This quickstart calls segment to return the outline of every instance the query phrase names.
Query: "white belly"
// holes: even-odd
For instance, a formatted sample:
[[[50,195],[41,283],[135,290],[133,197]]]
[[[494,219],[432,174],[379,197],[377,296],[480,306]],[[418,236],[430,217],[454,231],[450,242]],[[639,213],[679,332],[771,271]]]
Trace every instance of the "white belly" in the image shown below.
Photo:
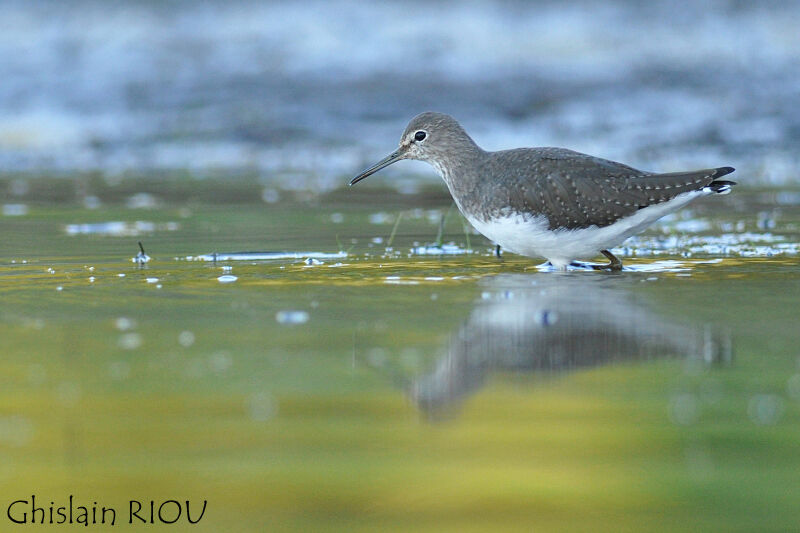
[[[518,213],[509,213],[499,217],[485,220],[465,215],[475,229],[510,252],[530,257],[545,257],[557,268],[564,268],[574,259],[595,257],[600,251],[614,247],[629,237],[643,230],[660,218],[679,209],[698,197],[710,194],[712,190],[702,189],[681,194],[669,201],[644,208],[631,215],[605,227],[592,226],[588,228],[572,230],[566,229],[549,230],[547,220],[542,216],[524,216]]]

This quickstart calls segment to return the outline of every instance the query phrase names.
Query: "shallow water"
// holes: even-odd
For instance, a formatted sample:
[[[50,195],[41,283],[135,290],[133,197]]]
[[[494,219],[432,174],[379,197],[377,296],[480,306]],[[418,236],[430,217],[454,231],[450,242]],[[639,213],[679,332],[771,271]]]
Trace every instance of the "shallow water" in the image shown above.
[[[775,202],[776,192],[743,191],[699,204],[616,250],[626,263],[626,272],[548,272],[535,261],[507,254],[498,260],[487,240],[469,232],[447,202],[364,192],[349,202],[345,193],[271,204],[160,200],[148,207],[132,207],[106,190],[89,190],[100,205],[26,200],[1,218],[0,287],[0,493],[5,498],[75,499],[116,507],[125,521],[129,499],[209,501],[205,518],[191,531],[480,529],[505,524],[509,529],[582,530],[676,530],[791,530],[799,520],[800,329],[796,325],[800,295],[800,209],[795,201]],[[141,240],[150,262],[135,263]],[[435,243],[442,216],[447,215],[440,243]],[[431,255],[435,244],[453,253]],[[241,251],[279,255],[229,255]]]

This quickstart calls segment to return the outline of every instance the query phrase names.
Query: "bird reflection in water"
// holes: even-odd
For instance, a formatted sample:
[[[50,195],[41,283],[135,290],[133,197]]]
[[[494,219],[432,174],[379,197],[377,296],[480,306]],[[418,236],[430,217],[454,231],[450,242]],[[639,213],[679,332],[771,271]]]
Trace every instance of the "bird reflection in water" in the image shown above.
[[[481,299],[466,321],[451,338],[447,354],[437,361],[434,371],[412,382],[410,394],[421,411],[433,419],[446,418],[453,415],[462,401],[480,388],[493,371],[522,373],[555,374],[610,364],[649,360],[666,357],[685,357],[705,365],[729,362],[731,358],[730,335],[713,332],[710,326],[691,327],[667,320],[636,300],[614,277],[578,277],[567,275],[531,276],[518,274],[492,277],[485,280]]]

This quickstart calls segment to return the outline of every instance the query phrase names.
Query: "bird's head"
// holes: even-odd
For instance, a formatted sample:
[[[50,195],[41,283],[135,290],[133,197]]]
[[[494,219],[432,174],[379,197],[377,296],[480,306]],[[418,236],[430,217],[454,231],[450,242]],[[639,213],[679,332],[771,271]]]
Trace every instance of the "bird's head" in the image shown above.
[[[442,113],[432,112],[425,112],[415,117],[410,121],[401,137],[398,149],[359,174],[350,181],[351,186],[380,170],[400,160],[409,159],[424,161],[429,163],[438,168],[444,165],[448,158],[459,154],[459,149],[463,147],[477,148],[475,144],[456,120],[450,116]]]

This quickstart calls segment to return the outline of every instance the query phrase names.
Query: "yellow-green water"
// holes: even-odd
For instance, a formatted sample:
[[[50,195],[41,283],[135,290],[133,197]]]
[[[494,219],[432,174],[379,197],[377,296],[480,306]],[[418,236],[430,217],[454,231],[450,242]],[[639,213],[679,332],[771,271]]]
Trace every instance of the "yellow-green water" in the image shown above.
[[[654,531],[787,531],[800,524],[800,385],[798,309],[800,266],[797,255],[775,252],[626,257],[627,272],[540,272],[536,261],[509,255],[498,262],[481,236],[470,235],[473,254],[424,256],[407,253],[415,242],[432,242],[446,204],[426,206],[422,212],[377,195],[349,202],[342,193],[328,198],[270,205],[175,201],[147,210],[110,204],[92,210],[65,202],[31,202],[25,214],[0,217],[0,531],[16,528],[6,513],[10,502],[35,496],[38,505],[98,505],[117,509],[115,530],[144,526],[128,523],[129,501],[190,500],[195,519],[205,499],[208,505],[200,523],[168,526],[175,531],[387,530]],[[743,222],[733,233],[780,236],[766,242],[798,243],[800,208],[784,205],[773,228],[759,229],[758,215],[772,196],[744,191],[713,208],[699,207],[693,216],[710,222],[709,237]],[[185,260],[187,255],[238,251],[349,252],[314,265],[299,259],[206,262]],[[121,235],[67,234],[68,224],[136,220],[154,223]],[[466,246],[462,222],[454,212],[448,218],[443,237]],[[140,239],[153,259],[142,269],[131,262]],[[384,251],[398,213],[403,212],[389,253]]]

